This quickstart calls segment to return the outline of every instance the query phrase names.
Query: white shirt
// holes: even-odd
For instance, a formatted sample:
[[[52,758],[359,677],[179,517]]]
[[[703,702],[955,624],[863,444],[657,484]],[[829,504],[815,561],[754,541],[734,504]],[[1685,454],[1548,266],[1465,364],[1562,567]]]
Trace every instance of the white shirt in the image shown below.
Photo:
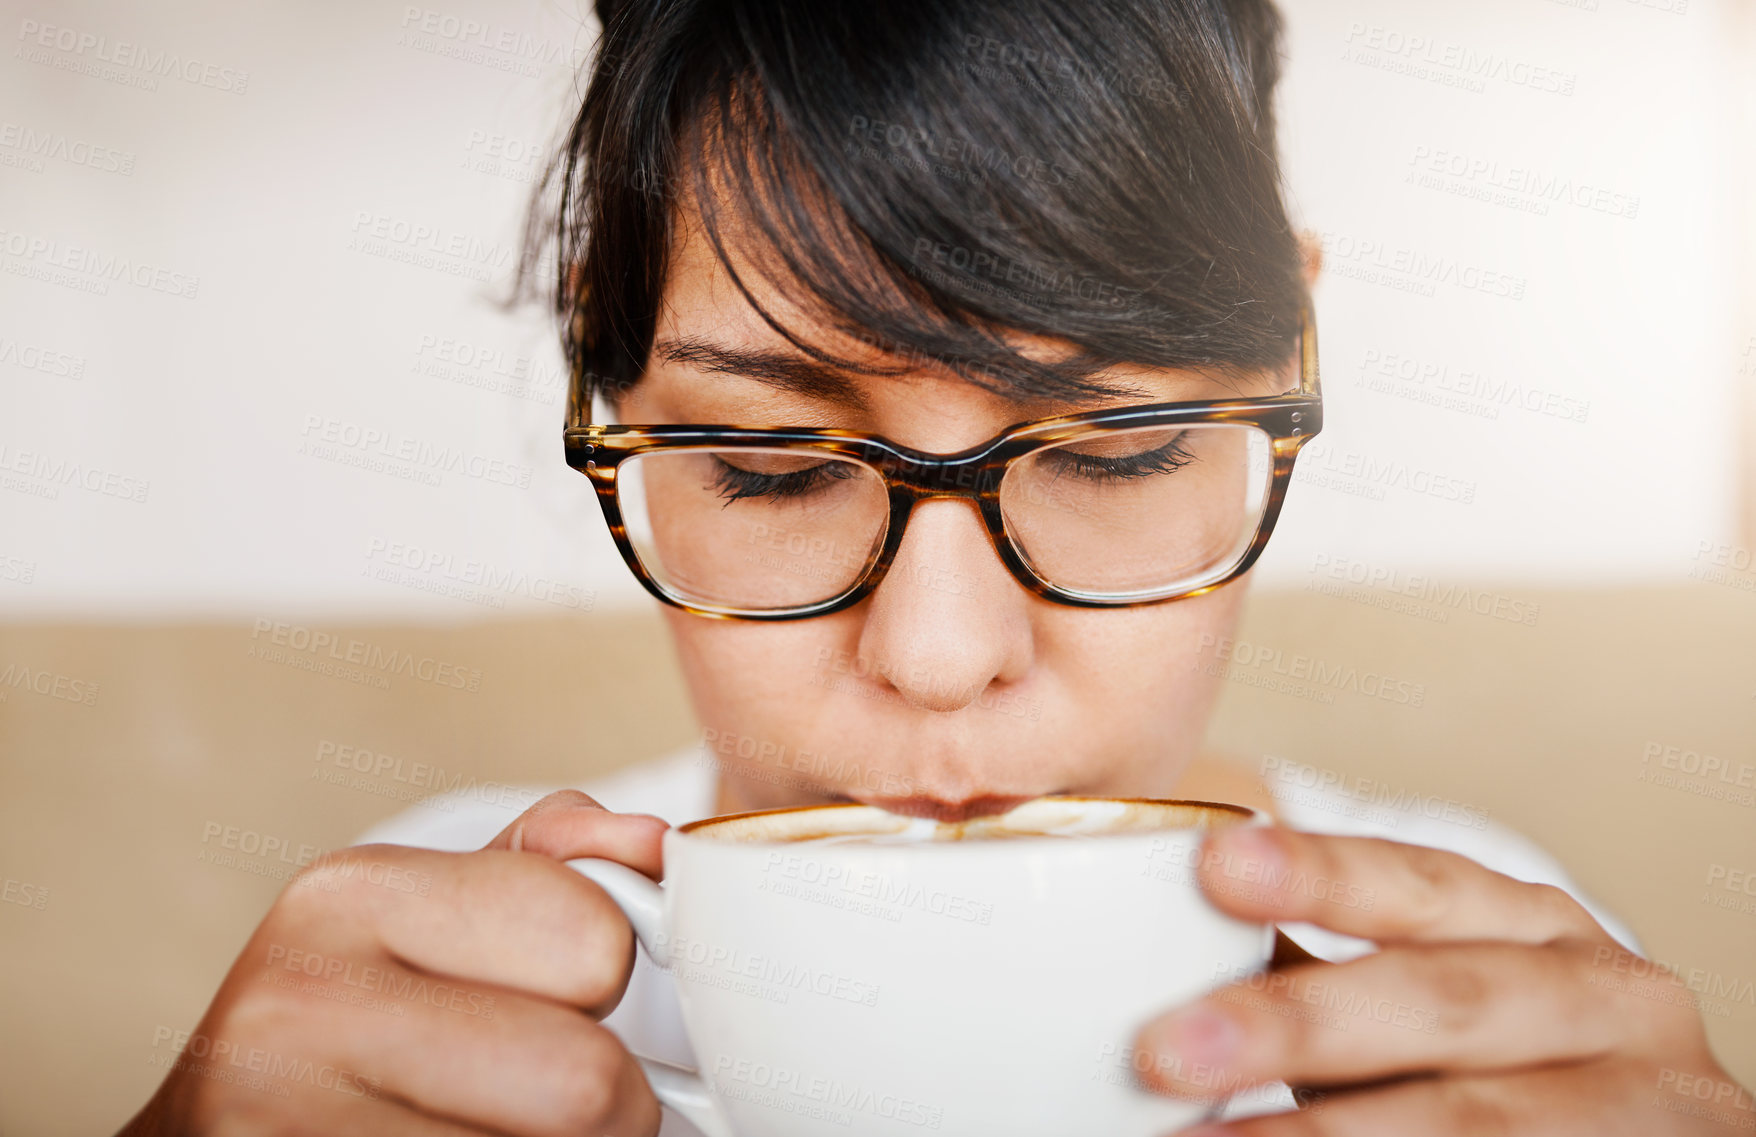
[[[1315,833],[1378,837],[1457,852],[1489,868],[1519,880],[1556,885],[1571,894],[1619,941],[1636,952],[1639,947],[1629,931],[1577,888],[1557,861],[1528,839],[1490,819],[1484,812],[1430,797],[1404,793],[1374,794],[1372,785],[1355,783],[1353,795],[1335,788],[1336,779],[1304,766],[1281,762],[1269,784],[1284,825]],[[611,811],[654,814],[675,825],[714,814],[717,767],[711,754],[697,743],[664,758],[643,763],[577,787]],[[455,852],[479,850],[517,817],[517,811],[504,805],[451,793],[410,808],[367,830],[359,843],[388,843]],[[628,989],[617,1009],[603,1021],[633,1053],[692,1069],[694,1065],[672,978],[639,951]],[[1306,925],[1285,925],[1283,932],[1320,959],[1341,962],[1376,950],[1371,943]],[[1293,1098],[1282,1086],[1272,1092],[1252,1094],[1235,1102],[1228,1118],[1289,1108]],[[659,1137],[698,1137],[700,1132],[667,1109]],[[539,798],[544,791],[535,788],[512,797],[521,804]]]

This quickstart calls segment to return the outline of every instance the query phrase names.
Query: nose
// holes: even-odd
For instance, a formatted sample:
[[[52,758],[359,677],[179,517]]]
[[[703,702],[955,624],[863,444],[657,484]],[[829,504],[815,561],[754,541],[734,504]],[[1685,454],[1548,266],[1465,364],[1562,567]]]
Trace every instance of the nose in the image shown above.
[[[1030,594],[1016,584],[996,553],[973,501],[931,498],[915,505],[897,555],[886,575],[870,597],[858,649],[874,672],[886,680],[909,704],[929,711],[952,712],[970,704],[993,682],[1008,682],[1026,674],[1032,661],[1033,646],[1029,620]]]

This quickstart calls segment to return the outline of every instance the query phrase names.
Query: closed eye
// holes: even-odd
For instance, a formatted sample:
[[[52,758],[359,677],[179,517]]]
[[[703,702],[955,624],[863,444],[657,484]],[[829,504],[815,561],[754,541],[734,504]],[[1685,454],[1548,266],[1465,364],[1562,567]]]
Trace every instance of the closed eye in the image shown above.
[[[1075,451],[1063,446],[1047,451],[1042,457],[1058,466],[1057,476],[1064,474],[1096,482],[1117,482],[1174,472],[1195,461],[1196,457],[1185,445],[1187,432],[1180,432],[1167,443],[1154,449],[1132,454],[1113,457]]]
[[[720,455],[714,455],[715,487],[727,505],[739,500],[759,498],[778,499],[803,497],[820,490],[832,482],[858,476],[859,468],[849,462],[825,461],[800,469],[777,473],[766,473],[733,465]]]

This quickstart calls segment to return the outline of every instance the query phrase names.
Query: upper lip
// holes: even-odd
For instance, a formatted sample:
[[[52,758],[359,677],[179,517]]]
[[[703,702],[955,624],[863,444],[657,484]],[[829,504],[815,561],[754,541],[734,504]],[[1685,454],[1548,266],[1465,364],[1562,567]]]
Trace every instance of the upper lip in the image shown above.
[[[859,799],[864,803],[901,815],[928,819],[949,823],[966,821],[978,817],[1004,813],[1040,795],[979,794],[955,801],[924,795],[904,797],[868,797]]]

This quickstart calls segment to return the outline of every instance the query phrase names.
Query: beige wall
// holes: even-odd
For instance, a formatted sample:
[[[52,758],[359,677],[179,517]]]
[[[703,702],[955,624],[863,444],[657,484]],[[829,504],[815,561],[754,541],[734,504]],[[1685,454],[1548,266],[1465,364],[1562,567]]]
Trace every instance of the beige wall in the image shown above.
[[[60,678],[60,694],[93,697],[89,705],[22,687],[0,686],[0,875],[47,898],[43,908],[0,902],[0,1007],[0,1132],[51,1135],[109,1131],[156,1085],[154,1030],[192,1028],[229,963],[280,887],[273,878],[203,861],[210,825],[251,831],[293,848],[333,849],[403,805],[411,784],[388,774],[343,787],[312,779],[325,743],[364,749],[488,783],[565,784],[683,744],[695,733],[661,623],[646,613],[430,629],[389,625],[314,628],[480,671],[479,690],[459,692],[397,676],[382,690],[250,656],[265,640],[249,626],[0,626],[0,665]],[[1665,591],[1543,592],[1481,585],[1471,591],[1534,625],[1448,608],[1446,622],[1389,610],[1383,590],[1336,596],[1309,591],[1254,596],[1233,657],[1278,653],[1281,662],[1233,666],[1211,741],[1259,773],[1276,757],[1379,781],[1388,794],[1435,793],[1521,829],[1562,858],[1586,887],[1631,923],[1651,954],[1732,984],[1756,980],[1756,913],[1704,904],[1712,865],[1756,872],[1756,807],[1641,779],[1664,764],[1642,760],[1649,742],[1715,756],[1737,769],[1756,770],[1756,572],[1720,584]],[[1391,676],[1420,692],[1419,708],[1327,687],[1314,698],[1269,687],[1299,657]],[[1756,1080],[1756,1006],[1746,1000],[1707,1020],[1718,1050],[1746,1084]],[[508,819],[526,796],[506,795]]]

